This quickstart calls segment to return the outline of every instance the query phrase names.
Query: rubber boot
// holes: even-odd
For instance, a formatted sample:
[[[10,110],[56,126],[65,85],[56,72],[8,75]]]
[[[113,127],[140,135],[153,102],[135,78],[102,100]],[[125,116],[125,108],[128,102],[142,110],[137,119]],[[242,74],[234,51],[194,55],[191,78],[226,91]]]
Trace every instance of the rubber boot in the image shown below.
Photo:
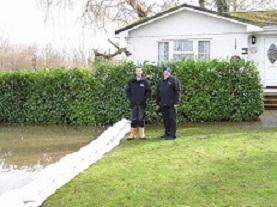
[[[137,128],[131,128],[131,130],[130,134],[128,138],[128,140],[132,140],[135,139],[135,135],[137,131]]]
[[[140,139],[146,139],[144,131],[144,128],[139,128],[139,133]]]

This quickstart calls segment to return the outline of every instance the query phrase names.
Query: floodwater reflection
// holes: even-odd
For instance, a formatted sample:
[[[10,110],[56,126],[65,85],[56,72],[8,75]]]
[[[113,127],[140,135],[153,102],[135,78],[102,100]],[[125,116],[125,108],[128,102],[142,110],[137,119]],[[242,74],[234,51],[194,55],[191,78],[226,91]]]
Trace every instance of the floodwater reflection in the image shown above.
[[[36,172],[44,168],[48,165],[56,162],[67,154],[78,151],[81,147],[86,145],[99,136],[105,129],[104,127],[74,126],[40,125],[30,125],[0,124],[0,195],[5,191],[12,189],[15,189],[22,186],[27,183]]]

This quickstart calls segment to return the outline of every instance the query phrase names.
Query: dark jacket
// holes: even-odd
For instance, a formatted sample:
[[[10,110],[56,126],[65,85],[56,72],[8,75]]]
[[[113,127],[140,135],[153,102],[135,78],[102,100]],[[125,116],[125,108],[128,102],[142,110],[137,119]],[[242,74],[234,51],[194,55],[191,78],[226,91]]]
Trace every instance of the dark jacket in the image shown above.
[[[149,98],[151,94],[151,87],[149,81],[145,79],[146,78],[142,75],[141,79],[138,81],[136,78],[136,76],[132,79],[128,81],[126,89],[126,94],[129,100],[130,100],[131,106],[132,107],[136,105],[146,105],[146,101],[148,97]]]
[[[181,97],[181,85],[178,79],[175,78],[171,76],[170,76],[166,79],[164,79],[160,80],[157,87],[156,104],[162,106],[172,107],[175,105],[180,103]]]

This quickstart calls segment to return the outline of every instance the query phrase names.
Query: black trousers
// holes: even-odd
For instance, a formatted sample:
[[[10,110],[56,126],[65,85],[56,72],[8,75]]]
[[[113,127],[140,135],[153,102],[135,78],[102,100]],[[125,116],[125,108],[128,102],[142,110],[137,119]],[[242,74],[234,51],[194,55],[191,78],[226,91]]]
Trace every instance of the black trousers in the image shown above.
[[[167,136],[176,137],[177,119],[177,111],[175,107],[166,107],[162,106],[161,109],[163,120],[165,131],[165,135]]]
[[[145,127],[145,110],[146,106],[142,105],[136,105],[131,108],[131,128],[135,128],[139,127],[141,128]]]

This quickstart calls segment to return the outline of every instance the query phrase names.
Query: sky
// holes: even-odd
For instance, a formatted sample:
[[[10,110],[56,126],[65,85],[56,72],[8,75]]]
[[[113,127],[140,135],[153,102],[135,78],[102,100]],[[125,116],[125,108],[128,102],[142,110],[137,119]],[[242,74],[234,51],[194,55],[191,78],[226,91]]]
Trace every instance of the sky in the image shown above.
[[[4,32],[5,36],[7,36],[10,43],[14,44],[25,45],[31,45],[35,43],[38,45],[45,45],[46,43],[50,43],[55,46],[60,48],[67,47],[78,47],[84,43],[84,32],[80,26],[81,25],[76,24],[76,15],[73,15],[68,12],[65,12],[62,14],[64,18],[61,18],[61,21],[55,21],[55,24],[51,19],[45,23],[44,18],[43,10],[37,6],[37,0],[0,0],[0,34]]]
[[[81,13],[83,9],[81,1],[78,0],[76,7],[79,11],[77,9],[57,14],[54,24],[51,20],[45,25],[43,10],[37,6],[37,0],[0,0],[0,36],[3,31],[9,39],[10,43],[30,45],[34,43],[41,45],[49,42],[58,47],[78,47],[81,45],[89,45],[94,48],[100,48],[105,40],[107,43],[107,38],[112,36],[117,28],[113,28],[106,34],[102,34],[95,38],[91,32],[85,31],[81,28],[80,24],[76,23],[77,18]],[[179,3],[186,3],[196,5],[198,4],[198,0],[179,0]],[[162,0],[149,0],[148,1],[158,2]]]
[[[103,47],[103,43],[108,45],[107,38],[112,36],[117,28],[112,28],[107,34],[103,34],[92,38],[93,34],[87,31],[84,31],[76,21],[78,16],[78,11],[67,11],[61,14],[56,14],[62,16],[59,21],[54,22],[50,20],[45,24],[43,10],[37,6],[37,0],[0,0],[0,36],[3,31],[8,38],[9,42],[13,44],[30,45],[35,43],[40,46],[49,43],[57,47],[63,48],[66,47],[78,48],[84,45],[94,48]],[[82,9],[82,5],[79,4],[77,8]],[[199,0],[185,0],[189,2]],[[182,0],[179,1],[182,3]]]
[[[31,43],[35,41],[42,42],[46,41],[48,37],[49,38],[45,32],[45,26],[43,23],[43,17],[40,13],[40,11],[36,8],[36,4],[35,0],[24,0],[26,1],[20,0],[0,0],[0,28],[9,38],[9,40],[18,43]]]

